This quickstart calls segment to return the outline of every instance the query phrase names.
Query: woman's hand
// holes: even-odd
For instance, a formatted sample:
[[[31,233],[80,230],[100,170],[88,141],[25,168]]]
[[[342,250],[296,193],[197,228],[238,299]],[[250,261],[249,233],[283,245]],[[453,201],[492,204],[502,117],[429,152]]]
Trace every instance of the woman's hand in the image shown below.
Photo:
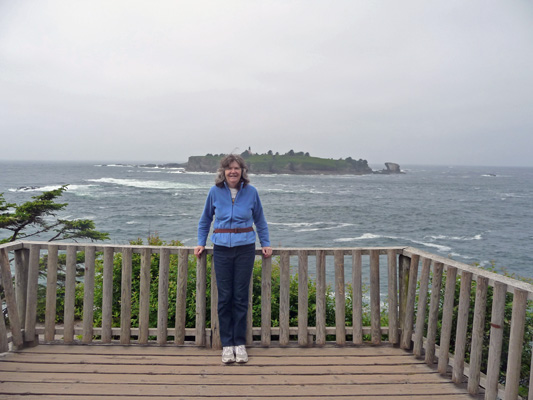
[[[198,258],[200,258],[201,255],[205,249],[205,246],[196,246],[194,249],[194,255]]]
[[[262,253],[265,258],[269,258],[272,254],[272,248],[270,247],[262,247]]]

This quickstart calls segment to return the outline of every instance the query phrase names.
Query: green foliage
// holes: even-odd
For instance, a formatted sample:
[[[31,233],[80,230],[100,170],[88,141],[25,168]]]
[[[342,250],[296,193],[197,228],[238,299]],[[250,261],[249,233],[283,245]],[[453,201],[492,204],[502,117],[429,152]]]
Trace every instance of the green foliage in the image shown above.
[[[28,201],[20,205],[13,203],[7,203],[2,192],[0,195],[0,230],[6,230],[11,232],[9,237],[0,240],[0,244],[28,238],[49,232],[53,235],[48,241],[63,240],[67,239],[76,241],[76,239],[105,240],[110,238],[107,233],[96,231],[94,221],[86,219],[74,220],[57,219],[57,213],[63,210],[67,207],[68,203],[56,203],[55,200],[63,194],[67,189],[68,185],[64,185],[59,188],[50,191],[46,191],[41,194],[36,196],[32,196],[33,201]]]

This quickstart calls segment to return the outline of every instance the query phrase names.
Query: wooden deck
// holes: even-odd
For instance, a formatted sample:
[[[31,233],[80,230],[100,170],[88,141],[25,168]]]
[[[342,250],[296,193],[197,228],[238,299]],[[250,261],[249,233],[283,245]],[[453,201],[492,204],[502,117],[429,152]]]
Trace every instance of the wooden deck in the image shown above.
[[[7,353],[0,356],[0,399],[47,399],[111,399],[115,400],[140,398],[197,400],[213,398],[266,399],[345,399],[349,398],[376,399],[473,400],[464,387],[456,386],[449,377],[444,377],[408,352],[391,346],[336,347],[332,346],[307,348],[249,347],[250,361],[244,365],[222,365],[219,351],[189,346],[174,347],[104,345],[40,345],[19,352]]]

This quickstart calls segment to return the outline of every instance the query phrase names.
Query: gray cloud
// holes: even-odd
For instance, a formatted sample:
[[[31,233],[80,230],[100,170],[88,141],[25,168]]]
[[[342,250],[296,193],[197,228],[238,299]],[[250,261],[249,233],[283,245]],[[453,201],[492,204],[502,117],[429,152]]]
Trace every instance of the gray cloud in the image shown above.
[[[404,163],[503,165],[533,166],[531,155],[533,119],[533,6],[528,2],[463,1],[352,2],[282,1],[184,1],[42,2],[28,1],[0,3],[0,129],[4,151],[0,159],[70,159],[124,161],[185,161],[188,155],[225,152],[251,147],[258,152],[300,150],[319,156],[365,158],[372,164],[391,160]]]

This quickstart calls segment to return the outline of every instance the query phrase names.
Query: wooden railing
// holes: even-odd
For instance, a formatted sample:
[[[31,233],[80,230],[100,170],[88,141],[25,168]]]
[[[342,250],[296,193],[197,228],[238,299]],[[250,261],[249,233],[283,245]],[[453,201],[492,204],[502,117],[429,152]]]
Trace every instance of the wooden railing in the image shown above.
[[[522,352],[524,343],[526,312],[533,299],[533,286],[528,284],[410,247],[386,248],[322,248],[274,249],[274,257],[279,266],[279,326],[272,326],[272,258],[262,258],[260,326],[252,326],[252,296],[250,296],[248,342],[268,347],[274,339],[281,347],[297,341],[299,346],[322,345],[331,339],[338,345],[371,343],[375,345],[387,343],[412,351],[416,357],[424,357],[427,364],[438,364],[439,373],[446,374],[451,370],[453,380],[458,383],[467,380],[469,393],[476,394],[483,387],[486,399],[517,399],[518,395]],[[215,275],[211,272],[211,304],[210,327],[207,329],[207,270],[212,267],[204,254],[195,265],[195,327],[186,329],[186,301],[189,263],[194,257],[192,248],[160,246],[125,246],[82,244],[59,244],[44,242],[16,242],[0,246],[0,267],[4,297],[2,303],[9,327],[8,332],[4,318],[0,318],[0,351],[48,342],[83,343],[159,344],[163,345],[193,342],[197,345],[220,348],[216,310],[217,295]],[[66,257],[64,288],[64,321],[62,326],[55,324],[58,283],[58,258]],[[83,315],[80,321],[75,318],[76,267],[83,251]],[[290,271],[298,273],[297,326],[290,326]],[[316,325],[308,325],[308,282],[311,271],[316,282]],[[46,284],[45,325],[37,324],[38,284]],[[327,287],[330,283],[334,294],[335,324],[326,324]],[[121,258],[120,279],[120,299],[113,298],[113,268],[118,254]],[[152,260],[158,256],[158,294],[150,295]],[[102,300],[95,305],[95,268],[102,265]],[[140,284],[132,287],[132,258],[135,253],[140,255]],[[352,286],[352,321],[346,321],[347,284]],[[507,354],[505,386],[498,384],[502,353]],[[511,321],[503,319],[507,294],[513,295]],[[120,326],[113,326],[112,304],[120,300]],[[157,302],[157,326],[150,326],[150,302]],[[138,324],[132,325],[132,297],[138,298]],[[482,348],[489,346],[487,371],[482,372]],[[169,283],[177,292],[175,305],[169,305]],[[94,325],[94,307],[101,307],[101,325]],[[509,347],[504,349],[504,328],[510,324]],[[492,310],[486,315],[488,290],[493,294]],[[175,326],[168,327],[168,313],[175,310]],[[169,279],[170,268],[177,268],[175,282]],[[388,326],[380,326],[383,312],[387,314]],[[370,314],[370,326],[363,326],[363,317]],[[364,294],[363,282],[368,282],[369,294]],[[485,321],[490,321],[490,336],[485,330]],[[459,299],[456,305],[456,288],[459,284]],[[40,269],[46,269],[46,279],[40,274]],[[40,268],[40,262],[45,259],[47,264]],[[473,304],[470,295],[475,289]],[[467,323],[473,315],[473,324]],[[469,352],[468,365],[465,356]]]

